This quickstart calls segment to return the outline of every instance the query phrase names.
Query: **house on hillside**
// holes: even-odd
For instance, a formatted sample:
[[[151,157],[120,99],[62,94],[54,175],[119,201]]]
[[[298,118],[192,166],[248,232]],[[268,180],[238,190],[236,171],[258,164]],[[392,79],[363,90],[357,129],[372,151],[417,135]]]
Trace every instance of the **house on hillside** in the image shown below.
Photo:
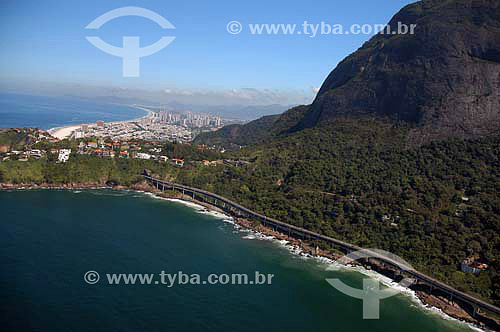
[[[71,149],[60,149],[59,152],[58,158],[58,162],[60,162],[64,163],[68,161],[71,153]]]
[[[137,154],[136,152],[135,158],[140,159],[147,160],[151,159],[151,155],[147,153],[143,153],[139,152]]]
[[[484,271],[488,269],[488,265],[486,264],[477,262],[476,259],[479,257],[475,256],[466,259],[461,262],[461,268],[462,272],[469,273],[473,273],[477,275],[479,275],[481,271]]]
[[[173,158],[172,161],[174,164],[182,167],[184,164],[184,160],[182,159]]]
[[[222,160],[208,161],[210,160],[203,160],[202,163],[205,166],[218,166],[216,165],[221,164],[223,163]]]
[[[32,158],[39,159],[42,157],[42,151],[38,149],[33,149],[29,151],[27,151],[27,155]]]

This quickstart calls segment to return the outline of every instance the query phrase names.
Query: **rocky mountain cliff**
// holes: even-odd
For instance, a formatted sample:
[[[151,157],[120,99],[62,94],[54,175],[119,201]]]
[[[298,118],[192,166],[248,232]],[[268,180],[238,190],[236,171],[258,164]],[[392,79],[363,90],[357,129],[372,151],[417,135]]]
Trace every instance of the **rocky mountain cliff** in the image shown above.
[[[339,63],[325,80],[312,105],[295,108],[286,112],[263,132],[268,136],[300,131],[306,128],[321,126],[321,130],[328,130],[328,123],[340,118],[357,119],[374,119],[396,124],[402,123],[411,127],[408,137],[408,144],[418,145],[435,140],[451,138],[473,138],[500,133],[500,0],[423,0],[405,7],[393,17],[388,25],[396,32],[399,22],[408,26],[415,24],[414,34],[394,34],[380,33],[374,36],[359,49]],[[254,137],[253,142],[261,141]]]
[[[500,0],[425,0],[407,6],[394,16],[389,23],[391,30],[397,29],[398,23],[416,24],[415,34],[378,34],[339,64],[326,79],[311,107],[300,123],[299,128],[311,127],[338,117],[374,117],[413,123],[416,127],[411,134],[411,140],[421,143],[431,140],[452,137],[468,138],[491,134],[500,131]]]

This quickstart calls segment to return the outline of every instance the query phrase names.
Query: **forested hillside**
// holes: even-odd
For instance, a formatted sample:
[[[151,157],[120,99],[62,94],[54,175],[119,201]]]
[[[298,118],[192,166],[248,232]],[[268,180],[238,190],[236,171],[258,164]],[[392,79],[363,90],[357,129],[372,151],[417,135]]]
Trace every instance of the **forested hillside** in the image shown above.
[[[222,163],[215,166],[203,166],[202,159],[221,158],[218,154],[188,145],[166,144],[162,149],[165,155],[187,158],[184,167],[155,161],[73,155],[67,163],[56,163],[50,155],[39,160],[19,161],[13,160],[0,162],[0,183],[47,183],[52,184],[85,183],[130,185],[142,179],[137,175],[146,167],[155,176],[215,192],[271,217],[365,247],[385,249],[404,258],[417,268],[457,288],[476,294],[493,303],[500,304],[500,154],[500,135],[474,140],[456,140],[435,142],[419,147],[408,147],[404,143],[412,128],[373,121],[356,121],[344,119],[328,124],[329,131],[318,127],[273,139],[268,142],[225,154],[223,158],[247,160],[249,164],[237,166]],[[479,256],[479,260],[489,265],[489,269],[478,276],[460,271],[460,261],[471,256]]]
[[[279,117],[279,115],[270,115],[255,120],[243,125],[239,124],[234,124],[226,126],[214,132],[205,132],[200,134],[195,138],[194,143],[198,144],[215,145],[231,149],[237,149],[243,146],[261,143],[269,135],[269,131],[273,124]]]
[[[366,247],[380,248],[398,254],[416,267],[456,287],[476,294],[500,305],[500,136],[469,141],[459,140],[436,142],[417,148],[406,148],[403,142],[411,129],[381,123],[344,120],[329,125],[326,131],[320,127],[308,130],[241,151],[239,155],[255,162],[243,168],[202,169],[196,172],[185,170],[179,174],[177,181],[224,195],[269,216]],[[460,261],[474,255],[479,255],[481,260],[490,264],[490,269],[477,277],[460,271]]]

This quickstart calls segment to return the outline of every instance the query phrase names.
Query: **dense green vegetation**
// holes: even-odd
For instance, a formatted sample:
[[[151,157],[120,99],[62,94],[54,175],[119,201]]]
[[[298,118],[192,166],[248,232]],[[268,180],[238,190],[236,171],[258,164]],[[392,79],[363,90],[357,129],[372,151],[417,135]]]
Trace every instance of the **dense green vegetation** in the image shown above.
[[[252,147],[239,153],[249,158],[256,158],[256,162],[244,168],[220,169],[202,173],[180,172],[178,181],[219,193],[272,217],[366,247],[381,248],[399,255],[421,270],[460,289],[474,293],[500,305],[500,195],[500,137],[469,141],[436,142],[419,148],[407,149],[402,145],[408,129],[369,122],[338,121],[326,129],[321,127],[278,139],[268,144]],[[490,265],[489,270],[477,276],[461,272],[459,267],[462,260],[473,255],[480,255],[480,260]]]
[[[186,165],[180,168],[168,163],[118,158],[113,159],[74,154],[66,164],[57,164],[49,158],[24,162],[14,161],[0,162],[0,181],[14,183],[105,183],[109,181],[127,185],[139,180],[138,174],[146,167],[156,176],[212,191],[239,202],[243,205],[272,217],[366,247],[388,250],[406,259],[415,267],[459,289],[470,292],[498,305],[500,301],[500,136],[467,141],[444,141],[413,148],[404,147],[409,128],[373,122],[339,120],[329,126],[310,129],[286,136],[279,136],[265,144],[255,145],[229,154],[225,152],[224,158],[245,159],[251,161],[249,165],[238,167],[225,165],[203,166],[196,160],[220,158],[219,154],[192,146],[169,144],[164,146],[162,153],[186,159]],[[489,264],[490,268],[478,276],[460,271],[460,261],[477,254],[481,261]]]
[[[162,155],[166,155],[170,158],[180,158],[188,160],[213,160],[222,159],[223,155],[213,150],[207,149],[201,147],[193,146],[188,144],[170,143],[164,143],[162,149]]]
[[[203,144],[211,146],[214,145],[228,149],[236,150],[244,146],[260,144],[277,136],[284,133],[293,131],[303,117],[305,112],[310,108],[304,104],[290,109],[280,115],[265,116],[250,122],[243,125],[237,124],[226,126],[216,131],[202,133],[195,138],[194,144]]]
[[[202,133],[196,137],[194,143],[198,144],[215,145],[222,146],[226,148],[237,148],[248,145],[260,143],[268,136],[270,128],[279,117],[279,115],[269,115],[250,122],[244,125],[236,124],[226,126],[216,131]]]
[[[31,160],[23,162],[17,161],[5,161],[0,163],[0,178],[2,182],[14,184],[89,184],[104,185],[109,181],[117,184],[128,185],[142,180],[137,176],[146,168],[164,177],[168,174],[175,174],[174,166],[166,163],[162,164],[153,161],[134,159],[114,159],[89,156],[72,155],[69,161],[65,163],[57,163],[50,158],[37,160]]]
[[[14,150],[21,149],[30,141],[29,135],[30,131],[36,131],[34,130],[27,131],[11,129],[5,130],[7,129],[0,129],[0,152],[5,152],[10,150]]]

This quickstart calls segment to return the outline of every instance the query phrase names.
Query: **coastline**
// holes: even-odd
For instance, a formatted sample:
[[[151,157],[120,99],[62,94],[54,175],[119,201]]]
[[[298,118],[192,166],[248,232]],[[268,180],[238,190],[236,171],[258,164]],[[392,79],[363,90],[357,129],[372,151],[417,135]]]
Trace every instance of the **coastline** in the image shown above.
[[[108,186],[102,183],[58,184],[8,184],[0,183],[0,191],[35,190],[95,190],[104,189],[118,191],[136,192],[147,195],[155,199],[160,199],[178,203],[233,224],[237,230],[244,231],[250,233],[242,239],[252,239],[277,241],[294,255],[309,259],[317,259],[320,263],[330,265],[335,263],[342,255],[326,250],[315,248],[300,240],[248,220],[230,215],[219,208],[208,203],[194,200],[189,196],[178,193],[170,194],[166,192],[159,191],[144,182],[129,186]],[[342,269],[357,272],[378,280],[387,286],[401,288],[401,293],[422,309],[438,315],[444,320],[454,320],[478,331],[490,331],[482,320],[474,319],[456,303],[441,296],[429,293],[425,290],[419,290],[398,286],[395,280],[370,265],[368,266],[356,262],[349,265],[342,265]],[[486,319],[488,317],[480,316]],[[492,321],[497,324],[497,321]]]
[[[178,193],[171,195],[165,192],[159,191],[152,187],[142,185],[139,188],[129,189],[116,188],[116,190],[131,190],[146,194],[152,198],[165,200],[178,203],[197,210],[202,213],[211,215],[234,225],[237,230],[248,232],[250,234],[243,237],[243,239],[275,241],[285,248],[293,255],[299,256],[305,259],[314,259],[323,264],[329,266],[339,263],[335,262],[343,255],[333,253],[333,252],[312,247],[302,241],[261,225],[245,219],[231,216],[219,208],[208,203],[194,200],[189,196]],[[473,318],[456,303],[440,296],[429,294],[424,291],[420,291],[401,286],[389,277],[374,269],[355,262],[348,265],[342,265],[342,269],[348,271],[357,272],[378,280],[387,287],[398,288],[402,294],[415,304],[422,310],[431,314],[439,315],[441,319],[452,320],[465,325],[471,329],[478,331],[488,331],[485,325],[480,321]]]
[[[61,140],[71,136],[72,132],[81,127],[81,125],[76,125],[78,126],[72,126],[56,128],[52,128],[47,131],[50,135]]]
[[[81,123],[83,124],[65,126],[61,127],[56,127],[48,129],[47,132],[52,136],[57,138],[61,140],[64,139],[69,138],[75,130],[79,129],[82,125],[93,125],[88,123]],[[136,122],[150,117],[153,112],[146,108],[140,106],[132,105],[122,105],[127,107],[139,109],[147,113],[141,117],[128,120],[108,122],[104,122],[107,124],[116,124],[132,122]]]

